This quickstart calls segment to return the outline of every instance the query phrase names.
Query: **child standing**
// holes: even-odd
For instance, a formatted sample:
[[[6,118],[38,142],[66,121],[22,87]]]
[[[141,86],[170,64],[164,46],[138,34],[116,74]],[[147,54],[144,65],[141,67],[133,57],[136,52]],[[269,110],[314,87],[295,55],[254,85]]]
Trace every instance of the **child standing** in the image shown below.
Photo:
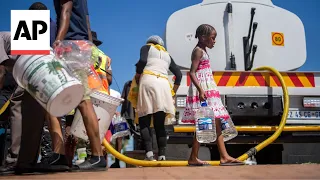
[[[215,43],[215,39],[217,35],[215,28],[210,25],[206,24],[202,24],[197,28],[195,37],[199,40],[197,45],[193,50],[191,58],[192,62],[190,72],[190,76],[192,83],[189,88],[187,99],[187,103],[183,117],[182,122],[195,122],[195,115],[196,111],[201,107],[200,102],[207,101],[209,107],[211,107],[215,114],[216,124],[217,144],[220,155],[220,165],[243,165],[242,162],[230,156],[227,152],[224,142],[223,136],[221,132],[221,124],[220,119],[226,119],[231,118],[223,105],[221,100],[219,91],[217,90],[217,86],[213,79],[212,70],[210,66],[210,61],[209,56],[207,53],[206,48],[212,49]],[[190,166],[199,166],[208,165],[208,163],[200,160],[197,158],[200,145],[196,138],[194,137],[191,155],[188,161]]]

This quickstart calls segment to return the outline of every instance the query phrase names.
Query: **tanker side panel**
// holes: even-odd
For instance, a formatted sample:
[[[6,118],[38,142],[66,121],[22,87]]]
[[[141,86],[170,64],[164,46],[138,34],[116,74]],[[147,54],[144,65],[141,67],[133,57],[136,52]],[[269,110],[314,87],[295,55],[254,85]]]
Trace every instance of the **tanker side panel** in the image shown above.
[[[296,69],[302,66],[306,60],[306,46],[304,26],[299,18],[294,14],[286,10],[273,5],[268,5],[253,3],[232,2],[232,7],[233,11],[232,15],[233,23],[232,33],[234,45],[234,52],[237,70],[244,70],[243,37],[248,35],[250,20],[251,17],[250,12],[252,7],[257,9],[253,21],[258,23],[254,39],[253,44],[258,46],[254,62],[253,67],[270,66],[275,68],[280,71],[287,71]],[[229,66],[228,51],[228,25],[229,17],[226,11],[227,3],[213,3],[211,4],[199,4],[182,9],[171,15],[167,22],[165,37],[167,48],[178,65],[185,68],[190,68],[191,62],[190,57],[191,53],[197,42],[195,36],[196,28],[201,24],[209,24],[215,27],[217,33],[216,44],[214,48],[208,51],[211,61],[212,70],[217,71],[228,70]]]

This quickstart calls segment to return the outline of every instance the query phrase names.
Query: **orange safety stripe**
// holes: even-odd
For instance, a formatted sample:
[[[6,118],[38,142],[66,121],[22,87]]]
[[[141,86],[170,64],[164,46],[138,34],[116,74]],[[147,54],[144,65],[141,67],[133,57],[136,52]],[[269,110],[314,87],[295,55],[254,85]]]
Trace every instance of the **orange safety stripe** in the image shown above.
[[[218,86],[225,86],[229,87],[242,86],[247,86],[264,87],[262,86],[271,87],[279,87],[281,86],[280,82],[276,76],[272,73],[266,72],[213,72],[213,76],[214,80]],[[292,72],[281,72],[287,87],[306,87],[310,88],[315,87],[315,77],[314,73]],[[191,80],[188,72],[187,77],[187,86],[191,85]]]

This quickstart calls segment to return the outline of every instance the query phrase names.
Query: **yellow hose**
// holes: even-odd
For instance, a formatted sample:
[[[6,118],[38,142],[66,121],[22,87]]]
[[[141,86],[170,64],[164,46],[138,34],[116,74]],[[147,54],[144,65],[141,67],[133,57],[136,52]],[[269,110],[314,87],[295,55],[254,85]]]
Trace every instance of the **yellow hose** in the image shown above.
[[[10,99],[8,100],[7,101],[0,109],[0,115],[7,109],[10,103]]]
[[[236,126],[237,131],[240,132],[254,133],[257,132],[274,132],[280,127],[278,126]],[[320,131],[320,125],[316,126],[315,125],[309,126],[311,125],[302,126],[298,125],[300,126],[285,126],[282,131],[283,132],[308,132],[313,131],[311,132]],[[177,127],[174,127],[174,132],[177,133],[192,133],[195,131],[195,127],[193,126],[181,126]]]
[[[288,92],[287,87],[282,76],[278,71],[273,68],[269,67],[260,67],[254,70],[257,71],[266,70],[270,71],[275,74],[278,78],[281,84],[282,89],[283,93],[284,108],[283,113],[280,124],[278,128],[274,133],[274,134],[264,141],[253,148],[252,148],[247,152],[238,158],[239,160],[243,161],[245,160],[252,155],[254,155],[265,147],[267,146],[276,140],[280,135],[286,123],[287,115],[288,117],[289,105],[289,96]]]
[[[274,134],[264,141],[256,146],[257,147],[252,148],[247,152],[238,158],[239,160],[243,161],[245,160],[252,155],[253,155],[276,140],[281,133],[286,123],[289,107],[289,100],[288,91],[283,79],[280,73],[276,70],[270,67],[261,67],[254,70],[257,71],[266,70],[270,71],[276,75],[280,81],[283,91],[284,106],[284,110],[279,127],[277,129]],[[122,154],[117,151],[104,139],[103,144],[108,152],[109,152],[116,158],[128,164],[139,166],[152,167],[163,166],[161,167],[168,166],[187,166],[189,162],[185,161],[147,161],[134,159],[126,156]],[[218,161],[209,161],[207,162],[211,165],[218,165],[221,163]]]
[[[163,167],[182,166],[187,166],[189,162],[185,161],[151,161],[139,160],[132,158],[126,156],[120,153],[112,147],[113,146],[109,144],[105,138],[103,141],[103,144],[109,153],[110,153],[115,157],[120,160],[128,164],[139,166],[150,167]],[[210,164],[213,165],[219,165],[220,162],[218,161],[211,161]]]

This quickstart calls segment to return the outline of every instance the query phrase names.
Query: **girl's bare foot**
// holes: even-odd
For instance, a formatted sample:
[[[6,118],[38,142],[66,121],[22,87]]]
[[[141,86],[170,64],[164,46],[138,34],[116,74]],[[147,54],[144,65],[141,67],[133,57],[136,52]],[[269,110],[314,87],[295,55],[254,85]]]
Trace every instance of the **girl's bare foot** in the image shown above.
[[[205,161],[203,161],[197,158],[193,158],[188,160],[188,165],[191,166],[206,166],[210,164]]]

